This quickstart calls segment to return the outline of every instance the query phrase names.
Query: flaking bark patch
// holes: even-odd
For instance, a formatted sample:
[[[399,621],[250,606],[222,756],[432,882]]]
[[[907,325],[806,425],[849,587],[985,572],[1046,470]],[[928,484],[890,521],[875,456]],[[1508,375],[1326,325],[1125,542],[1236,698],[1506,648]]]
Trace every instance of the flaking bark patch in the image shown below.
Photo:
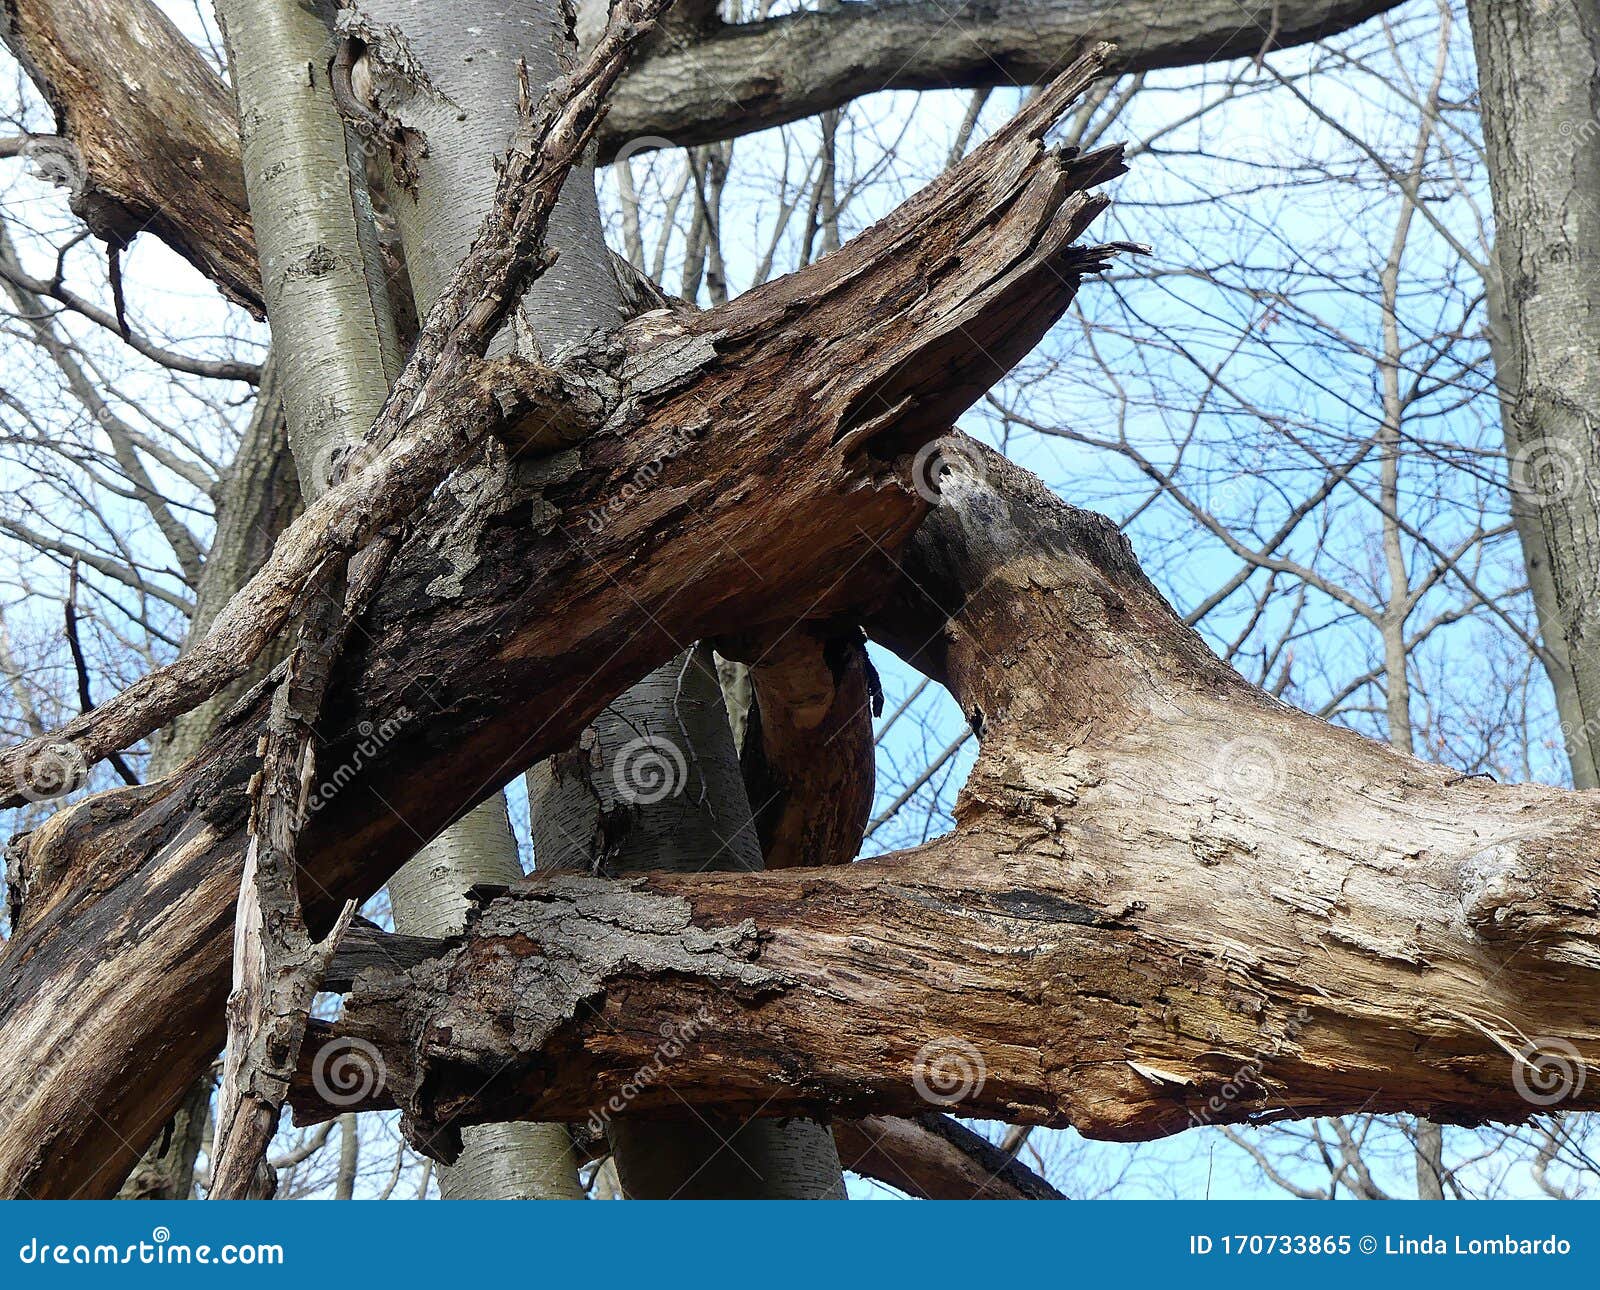
[[[388,1093],[404,1113],[403,1128],[408,1138],[449,1164],[462,1148],[455,1112],[492,1082],[504,1087],[538,1071],[539,1054],[563,1027],[596,1013],[609,985],[618,980],[690,978],[750,999],[792,987],[794,978],[760,964],[761,942],[752,919],[719,928],[698,925],[686,898],[649,891],[643,880],[616,881],[572,874],[538,887],[518,886],[472,911],[464,936],[430,960],[398,974],[381,968],[361,973],[347,1001],[343,1034],[385,1045]],[[526,1055],[528,1062],[507,1061],[513,1054]]]

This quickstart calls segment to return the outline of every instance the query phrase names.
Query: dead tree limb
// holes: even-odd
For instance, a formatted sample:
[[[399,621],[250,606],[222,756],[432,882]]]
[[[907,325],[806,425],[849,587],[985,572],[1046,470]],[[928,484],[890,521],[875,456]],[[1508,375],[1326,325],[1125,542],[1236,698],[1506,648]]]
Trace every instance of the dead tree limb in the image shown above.
[[[1113,249],[1071,245],[1105,201],[1084,191],[1120,170],[1115,152],[1078,157],[1045,147],[1042,136],[1099,67],[1084,60],[962,164],[834,255],[704,315],[656,311],[617,331],[604,358],[621,398],[608,421],[574,449],[529,467],[492,442],[422,510],[334,677],[320,730],[325,768],[299,848],[310,926],[325,929],[344,900],[373,892],[416,847],[534,761],[566,747],[615,694],[698,638],[836,612],[859,601],[866,557],[901,545],[926,507],[907,479],[911,457],[1031,348]],[[245,794],[267,701],[260,692],[240,704],[197,758],[166,780],[77,802],[14,846],[9,863],[16,931],[0,957],[0,1083],[27,1092],[0,1112],[0,1190],[7,1194],[106,1194],[219,1045],[232,915],[244,854]]]
[[[981,755],[957,805],[957,832],[912,851],[831,869],[740,875],[648,875],[621,881],[537,874],[485,902],[460,940],[404,971],[371,970],[358,977],[333,1041],[371,1043],[412,1140],[447,1157],[462,1124],[514,1115],[575,1120],[617,1092],[658,1045],[662,1026],[694,1014],[700,1028],[663,1087],[637,1090],[628,1113],[661,1113],[670,1099],[740,1113],[911,1114],[945,1102],[965,1113],[1119,1139],[1145,1139],[1201,1123],[1234,1123],[1367,1110],[1467,1123],[1600,1106],[1600,1033],[1593,1008],[1600,948],[1600,794],[1494,784],[1415,760],[1274,702],[1221,663],[1163,602],[1109,522],[1066,506],[1024,471],[974,445],[902,561],[906,577],[868,622],[874,635],[944,682],[982,735]]]
[[[740,759],[766,869],[847,863],[857,855],[871,808],[875,778],[872,724],[875,708],[881,708],[881,693],[857,624],[803,623],[758,640],[717,642],[725,656],[748,662],[754,698]]]
[[[844,1168],[888,1184],[916,1198],[951,1200],[1062,1200],[1061,1192],[1014,1157],[950,1117],[930,1112],[913,1117],[870,1116],[857,1120],[836,1120],[834,1133]]]

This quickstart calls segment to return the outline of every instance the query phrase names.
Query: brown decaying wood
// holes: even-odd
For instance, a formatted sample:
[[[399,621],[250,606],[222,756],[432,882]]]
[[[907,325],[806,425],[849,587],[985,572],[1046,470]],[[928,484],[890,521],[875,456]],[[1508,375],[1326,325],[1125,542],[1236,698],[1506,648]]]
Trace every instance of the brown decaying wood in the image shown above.
[[[568,745],[611,697],[695,639],[836,610],[857,600],[864,557],[904,542],[925,508],[905,476],[909,457],[1032,347],[1112,250],[1069,245],[1105,203],[1081,190],[1120,172],[1118,155],[1059,156],[1041,137],[1100,67],[1086,58],[955,169],[834,255],[706,314],[651,313],[618,331],[598,359],[626,393],[607,422],[575,449],[530,465],[491,444],[424,508],[334,679],[321,731],[327,788],[299,843],[309,922],[325,927],[343,899],[370,894],[415,848],[530,763]],[[244,800],[266,699],[245,700],[196,759],[163,782],[100,795],[61,811],[16,848],[15,933],[0,959],[0,1086],[27,1089],[0,1127],[0,1193],[106,1194],[218,1046],[230,926],[243,856]]]
[[[740,758],[766,869],[849,863],[857,854],[870,813],[875,779],[872,719],[881,696],[860,629],[853,623],[802,623],[763,639],[717,642],[724,656],[749,663],[754,700]]]
[[[739,1113],[909,1114],[950,1097],[964,1114],[1075,1128],[1091,1136],[1139,1140],[1191,1126],[1304,1115],[1404,1111],[1465,1123],[1600,1106],[1600,1033],[1592,1005],[1600,956],[1600,794],[1495,784],[1412,759],[1275,702],[1217,660],[1164,603],[1111,523],[1062,503],[1028,473],[971,444],[902,561],[905,576],[868,629],[947,685],[982,737],[981,754],[957,805],[957,832],[914,850],[832,869],[737,875],[647,875],[623,881],[536,874],[482,904],[463,939],[407,971],[367,971],[354,983],[337,1037],[377,1044],[407,1133],[445,1156],[463,1124],[508,1116],[579,1119],[622,1087],[658,1045],[663,1026],[693,1014],[701,1027],[664,1082],[636,1093],[629,1112],[655,1114],[681,1102]]]

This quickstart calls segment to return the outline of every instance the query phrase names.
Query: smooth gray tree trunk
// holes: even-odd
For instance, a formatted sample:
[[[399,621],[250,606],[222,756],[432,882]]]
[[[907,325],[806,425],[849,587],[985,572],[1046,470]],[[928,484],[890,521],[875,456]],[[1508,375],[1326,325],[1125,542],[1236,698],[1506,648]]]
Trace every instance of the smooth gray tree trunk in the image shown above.
[[[1482,122],[1495,220],[1494,270],[1488,288],[1492,343],[1513,489],[1513,505],[1576,786],[1597,787],[1595,749],[1600,746],[1600,121],[1596,114],[1600,99],[1600,10],[1589,0],[1470,0],[1467,6],[1478,64]]]
[[[704,645],[654,671],[598,717],[574,753],[542,763],[528,776],[536,858],[540,868],[576,869],[613,876],[644,871],[759,871],[762,860],[714,657]],[[812,1120],[732,1119],[686,1109],[682,1118],[638,1121],[623,1114],[604,1117],[620,1184],[626,1196],[645,1199],[777,1198],[843,1198],[842,1172],[830,1129]],[[685,1015],[678,1033],[693,1043],[693,1017]],[[670,1055],[664,1045],[661,1081],[672,1082]]]
[[[328,71],[334,47],[332,5],[316,8],[288,0],[223,0],[220,4],[240,106],[242,150],[268,310],[285,375],[284,400],[291,443],[307,499],[327,489],[338,450],[360,439],[377,416],[401,360],[366,182],[366,158],[335,109]],[[398,931],[439,936],[460,928],[465,890],[477,881],[506,882],[522,873],[509,829],[495,830],[469,818],[441,836],[403,871],[394,909]],[[497,1198],[577,1195],[576,1167],[565,1130],[534,1132],[519,1126],[483,1126],[456,1167],[440,1174],[444,1194]],[[478,808],[483,818],[506,817],[502,798]]]

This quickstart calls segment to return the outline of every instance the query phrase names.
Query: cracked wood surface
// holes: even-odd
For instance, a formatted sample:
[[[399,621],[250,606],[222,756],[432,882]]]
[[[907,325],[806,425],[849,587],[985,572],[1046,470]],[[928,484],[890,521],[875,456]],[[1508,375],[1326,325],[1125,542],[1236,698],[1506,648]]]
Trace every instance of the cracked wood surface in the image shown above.
[[[767,1113],[909,1114],[947,1096],[966,1114],[1138,1140],[1210,1122],[1400,1110],[1447,1122],[1526,1119],[1556,1100],[1568,1111],[1600,1106],[1600,1083],[1580,1078],[1600,1057],[1592,1000],[1600,957],[1600,795],[1485,782],[1407,757],[1270,700],[1215,658],[1160,598],[1109,521],[1068,507],[1025,472],[975,445],[905,554],[905,578],[868,627],[948,686],[983,737],[979,760],[957,804],[957,831],[917,849],[842,867],[741,875],[644,875],[620,882],[537,874],[486,900],[464,936],[410,970],[361,973],[337,1033],[377,1045],[407,1133],[424,1149],[448,1155],[461,1125],[515,1114],[573,1120],[616,1093],[657,1047],[663,1026],[696,1016],[697,1040],[671,1063],[670,1084],[638,1091],[629,1111],[660,1114],[672,1104]]]
[[[1119,172],[1116,152],[1068,156],[1044,147],[1041,136],[1099,68],[1086,59],[956,168],[834,255],[703,315],[655,311],[616,332],[606,353],[622,397],[607,423],[573,450],[536,462],[516,461],[493,442],[424,506],[330,686],[320,764],[332,769],[298,847],[310,921],[326,925],[341,899],[373,892],[414,849],[527,765],[568,745],[606,701],[694,638],[834,611],[860,597],[847,578],[872,551],[902,544],[925,509],[908,480],[907,459],[1035,343],[1112,249],[1070,245],[1105,202],[1081,190]],[[265,701],[260,691],[242,703],[192,763],[162,782],[93,797],[61,811],[13,849],[15,932],[0,959],[0,1083],[28,1088],[0,1135],[0,1189],[9,1194],[105,1194],[218,1046],[232,908],[243,851],[245,793]]]

